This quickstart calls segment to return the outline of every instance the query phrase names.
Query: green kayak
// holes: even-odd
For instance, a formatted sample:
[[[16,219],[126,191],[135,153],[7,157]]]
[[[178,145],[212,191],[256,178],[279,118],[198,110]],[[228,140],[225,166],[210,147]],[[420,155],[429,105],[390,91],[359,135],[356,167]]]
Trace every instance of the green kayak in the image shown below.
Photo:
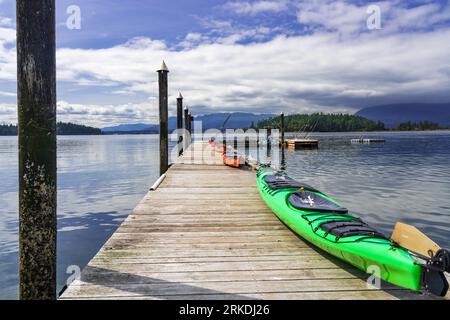
[[[258,172],[257,184],[259,192],[266,203],[285,224],[301,237],[323,250],[365,272],[372,274],[374,270],[378,270],[380,278],[395,285],[415,291],[420,291],[423,286],[423,271],[427,269],[407,250],[396,245],[382,234],[365,223],[359,218],[350,213],[338,203],[324,194],[310,186],[301,183],[281,173],[276,172],[266,167],[262,167]]]

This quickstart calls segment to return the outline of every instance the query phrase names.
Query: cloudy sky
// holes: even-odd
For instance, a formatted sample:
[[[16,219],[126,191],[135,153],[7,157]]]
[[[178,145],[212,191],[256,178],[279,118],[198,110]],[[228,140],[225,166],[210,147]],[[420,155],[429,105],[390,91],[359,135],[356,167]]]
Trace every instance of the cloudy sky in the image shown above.
[[[391,103],[424,102],[450,102],[450,0],[375,1],[347,0],[282,0],[276,1],[176,0],[57,0],[57,48],[58,108],[59,120],[89,124],[101,127],[122,123],[157,122],[157,70],[163,58],[170,69],[170,113],[174,114],[175,99],[180,90],[194,114],[229,111],[270,112],[354,112],[363,107]],[[15,0],[0,0],[0,122],[16,122]],[[67,11],[71,5],[79,6],[81,16],[81,29],[68,29],[67,20],[72,17]],[[380,9],[381,29],[376,28],[376,8]]]

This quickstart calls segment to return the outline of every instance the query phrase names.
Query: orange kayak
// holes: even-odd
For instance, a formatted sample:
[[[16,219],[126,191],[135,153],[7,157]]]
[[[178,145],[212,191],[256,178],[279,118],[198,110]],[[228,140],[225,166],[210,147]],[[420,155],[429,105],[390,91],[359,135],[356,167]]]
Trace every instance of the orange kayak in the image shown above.
[[[240,156],[236,153],[229,153],[223,155],[223,161],[225,165],[230,166],[236,168],[240,168],[244,162],[242,157]]]

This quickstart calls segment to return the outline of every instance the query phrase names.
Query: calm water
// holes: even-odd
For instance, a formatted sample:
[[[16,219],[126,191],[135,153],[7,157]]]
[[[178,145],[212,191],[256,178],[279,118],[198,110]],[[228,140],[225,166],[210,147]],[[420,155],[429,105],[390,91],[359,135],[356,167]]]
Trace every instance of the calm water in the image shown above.
[[[68,277],[65,272],[69,265],[85,266],[98,250],[145,194],[159,175],[158,136],[96,136],[78,137],[58,137],[58,286],[60,290]],[[0,137],[0,292],[0,298],[17,299],[18,265],[18,224],[17,137]]]
[[[361,134],[318,134],[314,136],[320,140],[320,150],[286,151],[287,172],[292,176],[301,179],[328,194],[389,235],[398,220],[413,224],[423,230],[444,247],[450,247],[450,132],[434,132],[429,133],[376,133],[363,135],[386,138],[386,144],[360,145],[351,145],[349,140]],[[68,265],[77,265],[82,267],[90,260],[147,191],[158,175],[158,136],[94,136],[90,137],[59,137],[58,148],[58,275],[59,289],[63,286],[67,277],[65,272]],[[16,299],[17,295],[18,226],[17,203],[17,137],[0,137],[0,242],[0,298]]]

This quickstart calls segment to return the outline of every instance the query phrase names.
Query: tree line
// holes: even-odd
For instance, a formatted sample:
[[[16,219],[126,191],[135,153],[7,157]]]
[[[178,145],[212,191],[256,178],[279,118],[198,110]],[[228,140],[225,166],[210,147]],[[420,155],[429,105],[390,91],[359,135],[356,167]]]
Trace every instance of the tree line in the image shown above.
[[[426,131],[450,129],[450,128],[445,128],[436,123],[429,121],[424,121],[414,122],[410,121],[402,123],[392,128],[388,129],[382,121],[373,121],[357,115],[341,114],[330,114],[316,113],[314,114],[300,114],[285,116],[285,131],[290,132],[296,132],[300,131],[307,132],[354,132],[377,131],[383,131],[387,130],[394,131]],[[281,124],[280,116],[261,121],[255,126],[257,129],[274,128],[280,128]]]
[[[370,131],[381,131],[385,130],[385,124],[379,121],[377,122],[359,116],[346,114],[330,114],[316,113],[314,114],[301,114],[285,116],[285,130],[289,132],[305,131],[306,132],[347,132]],[[259,122],[257,126],[259,129],[268,128],[276,128],[281,126],[281,117],[276,117],[265,120]]]
[[[101,129],[88,126],[70,123],[57,122],[57,134],[60,135],[101,135],[102,133]],[[10,124],[0,124],[0,136],[17,136],[17,126]]]
[[[446,129],[441,126],[437,123],[432,122],[428,121],[424,121],[416,122],[409,121],[400,124],[393,130],[404,131],[424,131],[439,130]]]

